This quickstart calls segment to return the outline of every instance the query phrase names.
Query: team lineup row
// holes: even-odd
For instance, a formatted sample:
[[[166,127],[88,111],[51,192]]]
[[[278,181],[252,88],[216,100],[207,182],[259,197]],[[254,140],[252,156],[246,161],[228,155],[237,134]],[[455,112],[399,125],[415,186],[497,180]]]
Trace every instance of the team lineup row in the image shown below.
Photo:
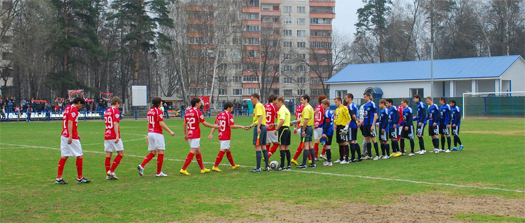
[[[285,105],[284,98],[270,95],[266,105],[261,105],[259,94],[253,94],[249,97],[254,105],[253,122],[248,126],[235,125],[232,113],[233,104],[228,102],[224,104],[224,111],[218,114],[214,124],[207,123],[199,108],[202,102],[197,97],[191,100],[192,108],[188,109],[184,117],[184,139],[190,144],[190,151],[183,166],[179,172],[184,175],[190,175],[186,169],[195,157],[202,173],[209,173],[210,169],[205,168],[202,161],[200,142],[201,136],[200,123],[212,129],[208,139],[212,139],[217,128],[221,149],[211,170],[218,172],[223,172],[218,167],[225,154],[233,169],[240,168],[234,162],[230,149],[231,129],[241,129],[248,130],[253,128],[253,143],[256,153],[256,166],[251,172],[270,171],[269,158],[279,149],[281,157],[280,166],[271,166],[278,171],[291,169],[291,162],[303,169],[316,167],[316,161],[319,157],[325,159],[324,166],[331,166],[335,163],[346,164],[372,158],[371,146],[373,142],[376,155],[372,160],[387,159],[404,155],[404,139],[410,139],[411,151],[410,156],[414,156],[414,130],[413,121],[417,121],[417,135],[420,145],[419,155],[426,154],[422,136],[427,120],[429,124],[429,134],[432,138],[435,153],[451,151],[450,126],[454,137],[455,147],[451,150],[461,150],[463,147],[459,138],[460,111],[453,100],[447,105],[445,99],[441,98],[441,108],[434,104],[431,98],[427,98],[428,111],[418,95],[414,96],[414,100],[418,105],[418,115],[414,118],[407,99],[402,100],[400,109],[394,106],[391,99],[380,99],[379,104],[380,111],[376,112],[377,108],[370,94],[364,93],[365,103],[358,112],[352,94],[347,94],[344,99],[337,97],[333,100],[336,107],[335,114],[330,108],[330,101],[323,95],[318,97],[319,105],[314,109],[310,104],[310,98],[307,94],[301,97],[301,105],[297,106],[295,113],[295,121],[291,121],[291,114]],[[85,103],[84,99],[76,97],[63,113],[63,129],[61,139],[61,158],[59,162],[56,184],[67,184],[62,178],[62,173],[68,157],[76,156],[77,183],[90,183],[82,174],[83,163],[82,158],[83,154],[77,130],[78,122],[78,111]],[[174,136],[174,132],[163,122],[163,113],[159,108],[163,99],[156,97],[152,101],[152,108],[147,112],[148,132],[147,140],[149,153],[137,168],[139,175],[143,176],[144,166],[157,155],[157,177],[167,177],[162,171],[165,146],[163,130]],[[124,147],[120,137],[120,114],[118,110],[122,102],[120,98],[114,97],[111,102],[111,106],[104,114],[105,127],[106,180],[118,179],[115,172],[124,154]],[[300,135],[301,141],[293,159],[289,149],[292,133],[290,127],[294,125],[293,133]],[[334,135],[339,146],[340,158],[332,163],[330,146]],[[357,139],[358,128],[365,138],[363,157]],[[382,153],[380,155],[376,136],[379,132]],[[303,160],[300,165],[296,160],[303,152]],[[319,143],[323,145],[323,152],[319,156]],[[448,149],[444,151],[445,137],[447,137]],[[390,154],[388,139],[392,142],[392,154]],[[261,158],[265,161],[265,168],[261,169]],[[442,149],[438,149],[440,133]],[[117,151],[115,159],[111,162],[112,154]],[[460,147],[456,148],[458,142]]]

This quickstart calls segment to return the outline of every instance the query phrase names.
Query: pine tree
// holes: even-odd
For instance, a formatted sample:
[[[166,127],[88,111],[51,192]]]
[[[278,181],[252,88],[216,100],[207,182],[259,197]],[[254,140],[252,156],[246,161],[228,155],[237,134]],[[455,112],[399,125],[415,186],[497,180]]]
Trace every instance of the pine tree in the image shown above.
[[[375,36],[376,34],[379,39],[379,46],[380,62],[385,62],[384,49],[384,33],[386,29],[387,17],[388,12],[390,12],[391,8],[388,4],[392,4],[391,0],[363,0],[364,3],[366,3],[364,7],[357,10],[358,18],[359,21],[355,24],[357,31],[356,38],[363,38],[368,31],[373,31]]]

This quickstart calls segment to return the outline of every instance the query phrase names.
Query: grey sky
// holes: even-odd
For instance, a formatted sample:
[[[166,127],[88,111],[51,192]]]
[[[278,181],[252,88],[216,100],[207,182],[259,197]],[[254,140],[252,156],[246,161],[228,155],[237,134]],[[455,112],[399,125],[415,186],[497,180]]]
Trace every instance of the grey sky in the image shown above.
[[[358,8],[361,8],[364,4],[362,0],[336,0],[336,18],[333,22],[333,27],[334,31],[349,35],[351,35],[353,40],[353,34],[355,33],[355,29],[354,25],[357,21],[357,15],[356,13]]]

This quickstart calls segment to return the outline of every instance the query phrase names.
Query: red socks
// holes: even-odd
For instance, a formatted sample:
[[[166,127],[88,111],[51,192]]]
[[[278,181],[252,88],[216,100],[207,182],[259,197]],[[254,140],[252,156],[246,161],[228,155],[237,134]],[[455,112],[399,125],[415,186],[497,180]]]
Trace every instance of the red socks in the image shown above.
[[[195,155],[196,154],[194,154],[190,152],[189,154],[188,154],[182,169],[185,170],[186,170],[188,166],[191,162],[193,159]]]
[[[269,151],[270,149],[270,144],[267,144],[266,146],[266,150]]]
[[[164,155],[165,154],[158,154],[157,161],[157,174],[160,174],[162,171],[161,172],[163,163]]]
[[[226,154],[227,158],[232,166],[236,166],[235,165],[231,152],[231,151],[228,150]]]
[[[196,154],[196,158],[199,165],[202,171],[204,168],[202,160],[202,157],[200,153],[198,154]]]
[[[111,157],[106,157],[105,161],[105,165],[106,173],[111,169]]]
[[[83,159],[81,158],[77,158],[76,161],[76,165],[77,169],[78,179],[80,179],[84,176],[82,174],[83,166]]]
[[[304,147],[302,142],[301,142],[298,148],[297,149],[297,150],[293,158],[294,160],[298,160],[297,159],[302,152]]]
[[[321,154],[324,156],[326,151],[326,144],[325,146],[324,144],[323,149]]]
[[[67,159],[62,158],[59,160],[58,167],[58,172],[57,177],[58,179],[62,178],[63,170],[64,170],[64,166],[67,160]]]
[[[156,155],[153,153],[151,153],[147,155],[141,165],[144,169],[145,165]]]
[[[315,143],[314,148],[315,154],[315,158],[318,158],[319,147],[319,143]]]
[[[216,159],[216,161],[214,167],[218,167],[218,166],[222,160],[224,155],[224,151],[220,151],[217,156]]]
[[[111,172],[114,172],[117,167],[120,163],[121,160],[123,156],[119,155],[117,155],[113,162],[113,163],[110,169]],[[160,158],[160,155],[159,156]]]
[[[273,146],[268,150],[269,152],[269,156],[270,158],[271,154],[274,154],[279,146],[279,144],[273,144]],[[268,145],[267,148],[269,147]]]

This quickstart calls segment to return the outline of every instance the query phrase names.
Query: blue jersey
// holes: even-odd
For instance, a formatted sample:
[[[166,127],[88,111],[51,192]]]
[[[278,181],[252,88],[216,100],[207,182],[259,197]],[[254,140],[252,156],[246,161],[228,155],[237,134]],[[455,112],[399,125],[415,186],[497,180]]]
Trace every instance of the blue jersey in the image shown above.
[[[427,124],[432,125],[433,125],[433,123],[439,124],[441,119],[440,114],[441,114],[439,109],[437,105],[435,103],[428,108],[428,111],[427,120],[430,122]]]
[[[389,125],[389,111],[386,107],[385,109],[381,110],[379,120],[380,125],[380,129],[383,130],[388,131]]]
[[[421,123],[426,124],[426,107],[424,103],[423,102],[419,102],[417,106],[417,115],[414,119],[415,122],[416,120],[418,124]]]
[[[357,111],[358,111],[357,107],[353,101],[348,107],[348,108],[350,115],[352,118],[350,124],[349,128],[358,128],[356,120],[357,116],[358,116]],[[354,118],[351,116],[355,115],[356,118]]]
[[[373,125],[374,120],[374,116],[376,113],[376,106],[374,102],[372,101],[369,102],[363,105],[364,107],[364,114],[363,125],[365,126],[369,126]]]
[[[446,105],[441,106],[440,110],[441,112],[441,120],[440,125],[448,125],[450,124],[451,116],[451,108],[449,104],[444,104]]]
[[[326,112],[325,110],[323,121],[319,127],[323,129],[323,134],[328,136],[333,135],[334,127],[334,114],[332,110],[330,109],[326,109]]]
[[[451,111],[452,113],[452,124],[451,122],[452,126],[454,123],[456,126],[460,126],[461,122],[461,112],[459,106],[454,106]]]
[[[406,108],[404,108],[402,112],[403,114],[403,121],[401,125],[405,126],[406,127],[411,127],[413,124],[413,112],[412,108],[408,107]]]
[[[398,124],[399,122],[399,111],[396,106],[392,106],[389,110],[389,119],[388,124],[390,129],[393,128],[394,128],[394,124]]]

